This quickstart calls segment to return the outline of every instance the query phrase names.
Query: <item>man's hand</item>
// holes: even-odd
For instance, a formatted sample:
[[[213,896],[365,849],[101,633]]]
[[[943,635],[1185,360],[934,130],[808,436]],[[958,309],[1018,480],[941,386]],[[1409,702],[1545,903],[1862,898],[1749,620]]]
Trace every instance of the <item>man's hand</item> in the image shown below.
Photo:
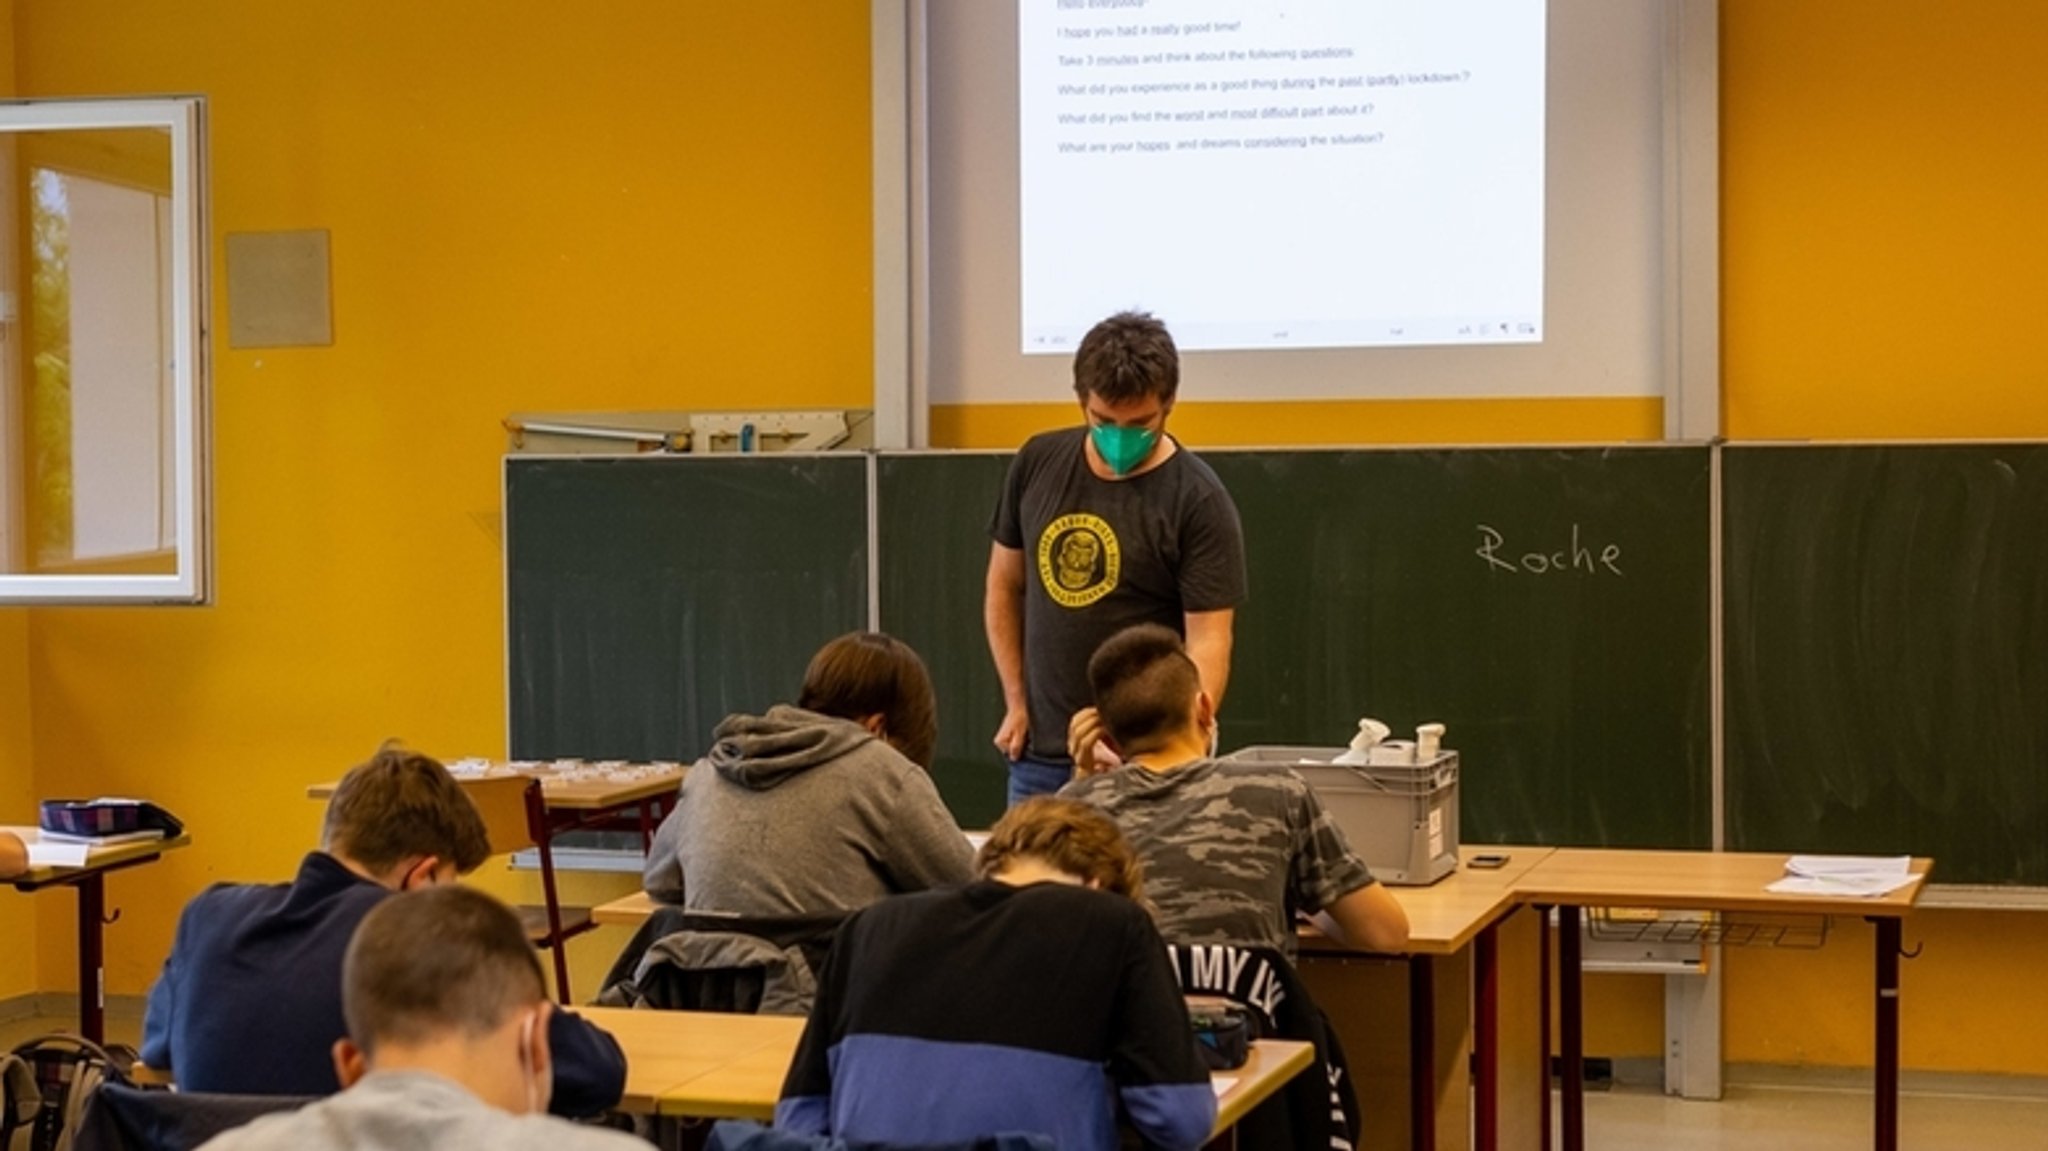
[[[1073,761],[1077,778],[1111,770],[1122,765],[1122,760],[1115,749],[1103,726],[1096,708],[1089,707],[1076,712],[1070,721],[1068,737],[1068,751]]]
[[[1008,709],[992,741],[1007,759],[1014,761],[1022,759],[1028,745],[1029,733],[1029,715],[1023,708]]]

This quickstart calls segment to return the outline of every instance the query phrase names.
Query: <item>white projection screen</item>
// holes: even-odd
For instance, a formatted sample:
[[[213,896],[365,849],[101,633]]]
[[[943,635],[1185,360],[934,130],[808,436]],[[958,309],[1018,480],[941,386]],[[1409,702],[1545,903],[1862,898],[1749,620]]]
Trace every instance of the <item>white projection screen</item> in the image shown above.
[[[1668,436],[1704,437],[1718,431],[1715,6],[1711,0],[1319,0],[1312,3],[1161,0],[876,0],[877,410],[883,430],[900,398],[912,442],[920,442],[925,405],[1063,402],[1070,393],[1070,343],[1093,315],[1132,306],[1160,314],[1184,345],[1183,397],[1190,400],[1471,399],[1542,397],[1664,397]],[[891,59],[904,70],[900,94],[891,90]],[[1351,215],[1392,223],[1360,230]],[[899,55],[882,39],[901,27]],[[887,134],[901,120],[900,153]]]

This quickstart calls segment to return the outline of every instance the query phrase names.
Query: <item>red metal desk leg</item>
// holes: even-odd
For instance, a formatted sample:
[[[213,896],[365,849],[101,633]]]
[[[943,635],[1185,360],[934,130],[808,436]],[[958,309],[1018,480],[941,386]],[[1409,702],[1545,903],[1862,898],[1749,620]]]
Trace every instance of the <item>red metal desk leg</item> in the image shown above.
[[[1584,1151],[1582,993],[1580,910],[1577,906],[1560,906],[1558,910],[1559,992],[1562,1132],[1561,1145],[1564,1151]]]
[[[1533,908],[1537,916],[1537,933],[1539,1030],[1538,1047],[1540,1064],[1538,1082],[1540,1090],[1539,1105],[1540,1149],[1550,1151],[1553,1139],[1550,1079],[1551,1075],[1550,1052],[1552,1029],[1551,1003],[1550,920],[1552,909],[1549,905],[1537,905]]]
[[[1436,1144],[1434,1027],[1434,1005],[1435,997],[1433,960],[1427,955],[1412,955],[1408,957],[1411,1059],[1410,1070],[1411,1144],[1418,1151],[1433,1151]]]
[[[1896,1151],[1898,1144],[1899,980],[1902,925],[1897,917],[1876,918],[1876,1028],[1874,1145],[1878,1151]]]
[[[95,1043],[104,1043],[104,958],[103,954],[104,898],[103,873],[90,872],[75,882],[78,895],[78,968],[81,1035]]]
[[[1474,1061],[1474,1142],[1476,1151],[1495,1151],[1498,1137],[1498,958],[1495,925],[1490,924],[1479,933],[1474,944],[1475,980]]]

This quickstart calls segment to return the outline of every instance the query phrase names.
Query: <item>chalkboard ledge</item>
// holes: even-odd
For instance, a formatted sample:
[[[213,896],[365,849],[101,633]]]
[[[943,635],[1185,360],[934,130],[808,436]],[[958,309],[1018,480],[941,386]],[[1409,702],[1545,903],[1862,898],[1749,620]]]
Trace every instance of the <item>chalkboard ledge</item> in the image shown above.
[[[1923,910],[2048,910],[2048,888],[1986,885],[1953,885],[1931,884],[1926,887],[1917,903],[1917,908]]]

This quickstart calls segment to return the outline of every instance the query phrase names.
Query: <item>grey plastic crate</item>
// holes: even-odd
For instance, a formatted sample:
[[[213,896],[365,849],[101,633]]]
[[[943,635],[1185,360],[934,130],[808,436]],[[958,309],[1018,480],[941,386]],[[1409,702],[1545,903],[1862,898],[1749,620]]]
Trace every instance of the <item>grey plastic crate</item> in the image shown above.
[[[1430,761],[1398,765],[1348,765],[1332,763],[1346,749],[1334,748],[1262,745],[1243,748],[1226,756],[1227,760],[1288,767],[1305,779],[1342,829],[1353,850],[1365,860],[1375,877],[1388,884],[1417,886],[1430,884],[1457,869],[1459,854],[1458,805],[1459,760],[1456,751],[1442,751]]]

